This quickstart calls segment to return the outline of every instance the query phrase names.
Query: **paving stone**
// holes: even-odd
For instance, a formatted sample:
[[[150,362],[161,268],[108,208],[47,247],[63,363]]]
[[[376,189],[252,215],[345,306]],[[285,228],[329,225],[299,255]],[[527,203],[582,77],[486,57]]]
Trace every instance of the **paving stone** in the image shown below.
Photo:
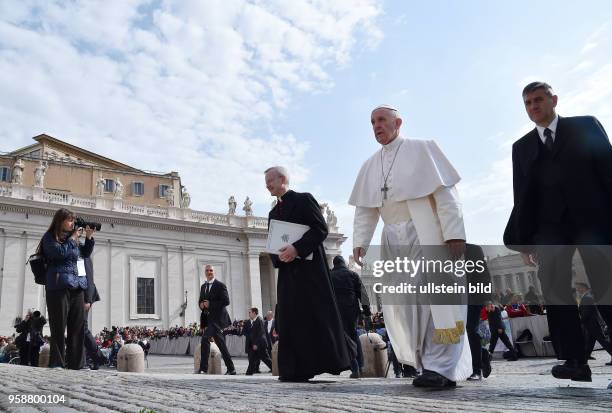
[[[492,376],[480,382],[462,382],[455,389],[443,390],[420,389],[412,386],[409,379],[382,378],[350,379],[347,371],[340,376],[318,375],[312,383],[281,383],[269,373],[251,376],[193,375],[192,357],[149,356],[149,366],[144,373],[121,373],[110,369],[71,371],[0,364],[0,411],[17,412],[137,412],[144,408],[160,412],[327,412],[332,413],[381,411],[388,412],[504,412],[511,411],[544,412],[612,412],[612,390],[606,389],[612,378],[612,367],[603,365],[610,359],[604,351],[596,351],[597,360],[590,363],[593,373],[593,383],[580,383],[555,379],[548,373],[557,360],[546,358],[522,359],[516,362],[494,361]],[[9,403],[9,394],[63,394],[68,398],[65,405],[37,405],[19,406]],[[246,371],[247,361],[238,358],[235,362],[238,372]],[[262,371],[269,370],[262,364]]]

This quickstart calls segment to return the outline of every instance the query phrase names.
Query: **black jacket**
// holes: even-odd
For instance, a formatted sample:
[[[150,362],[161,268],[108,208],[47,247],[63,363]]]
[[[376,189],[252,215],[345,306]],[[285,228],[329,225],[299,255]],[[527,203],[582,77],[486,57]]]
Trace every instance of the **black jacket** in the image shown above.
[[[487,312],[490,332],[491,331],[501,329],[505,330],[505,326],[502,320],[502,310],[497,306],[495,306],[495,310],[491,312]]]
[[[271,321],[272,325],[270,329],[270,332],[268,334],[268,323],[271,323],[266,318],[263,322],[264,326],[264,330],[266,335],[266,339],[268,343],[268,347],[272,348],[272,345],[276,342],[277,338],[275,338],[272,334],[273,330],[274,332],[276,328],[276,320],[274,319]]]
[[[205,288],[206,284],[202,284],[199,299],[200,304],[205,300],[209,300],[209,308],[202,311],[200,321],[201,327],[208,327],[209,325],[213,325],[220,330],[224,329],[231,324],[231,320],[227,311],[226,308],[230,303],[227,287],[219,280],[215,279],[208,294],[205,294]]]
[[[467,278],[467,282],[473,286],[478,285],[482,285],[486,286],[491,284],[491,277],[485,260],[484,253],[481,247],[477,245],[466,243],[465,260],[475,263],[478,261],[484,262],[484,271],[480,272],[476,270],[479,267],[474,267],[474,270],[467,272],[466,276]],[[483,305],[487,301],[491,301],[491,293],[468,293],[468,303],[472,305]]]
[[[258,350],[262,348],[267,348],[266,332],[264,328],[264,324],[261,318],[262,317],[258,317],[252,322],[252,326],[250,320],[245,321],[245,327],[242,334],[246,336],[245,345],[245,352],[249,352],[253,351],[252,348],[253,344],[258,346]]]
[[[359,308],[359,304],[361,299],[362,283],[357,273],[348,269],[346,265],[337,265],[331,271],[331,278],[333,287],[339,310],[343,319],[347,317],[358,317],[360,309]]]
[[[87,288],[85,291],[84,302],[92,304],[95,302],[100,301],[100,297],[98,291],[94,282],[94,269],[92,260],[90,256],[84,258],[84,264],[86,272],[87,284]]]
[[[15,339],[15,344],[20,348],[27,343],[27,337],[30,333],[30,341],[33,345],[38,346],[43,345],[42,331],[43,327],[47,322],[44,316],[41,315],[37,317],[32,317],[27,320],[25,319],[15,326],[16,330],[20,335]]]
[[[603,127],[596,118],[589,116],[558,118],[552,158],[560,167],[563,202],[567,205],[567,214],[576,227],[589,231],[595,236],[594,242],[604,245],[612,242],[612,165],[612,147]],[[512,249],[525,252],[534,250],[529,246],[534,244],[534,236],[538,226],[536,179],[534,166],[542,147],[537,128],[533,130],[514,143],[512,151],[513,173],[514,205],[504,235],[504,243]]]

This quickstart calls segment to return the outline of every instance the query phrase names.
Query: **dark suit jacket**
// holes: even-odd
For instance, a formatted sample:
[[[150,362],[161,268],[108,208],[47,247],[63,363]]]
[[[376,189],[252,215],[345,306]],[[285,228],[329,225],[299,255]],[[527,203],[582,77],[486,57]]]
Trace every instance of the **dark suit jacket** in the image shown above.
[[[245,350],[248,354],[248,352],[252,351],[252,346],[257,344],[258,349],[267,347],[266,332],[263,321],[261,317],[257,317],[253,322],[252,327],[250,320],[246,321],[245,326],[243,333],[246,337],[245,344]]]
[[[559,118],[553,150],[553,158],[560,164],[562,172],[562,189],[569,216],[578,228],[590,230],[595,234],[594,242],[601,244],[609,244],[612,237],[612,218],[610,212],[612,208],[612,147],[603,127],[596,118],[589,116]],[[538,225],[534,192],[536,181],[534,174],[534,161],[538,158],[541,145],[537,129],[533,130],[514,143],[512,151],[514,199],[514,206],[504,234],[504,243],[514,250],[527,252],[533,250],[528,246],[534,243],[533,237]]]
[[[209,308],[202,311],[200,321],[202,328],[212,325],[221,330],[225,328],[231,324],[231,320],[227,311],[226,307],[230,302],[227,288],[224,283],[216,279],[215,279],[208,294],[205,294],[205,284],[202,284],[199,299],[199,303],[201,303],[205,300],[209,300]]]
[[[274,331],[276,327],[276,320],[274,319],[271,321],[272,325],[270,331],[270,333],[268,333],[268,324],[269,322],[266,318],[263,322],[264,326],[264,331],[266,335],[266,339],[268,343],[268,347],[272,348],[270,347],[275,343],[277,339],[276,338],[272,336],[272,331]]]
[[[94,274],[93,263],[90,255],[84,258],[84,264],[86,272],[87,283],[88,287],[85,291],[84,299],[85,303],[93,304],[95,302],[100,301],[100,297],[97,289],[94,282]]]
[[[474,285],[481,284],[485,286],[491,284],[491,277],[487,266],[482,248],[478,245],[466,243],[465,260],[470,261],[476,263],[476,261],[484,261],[484,271],[479,272],[475,269],[472,271],[467,272],[466,277],[469,284]],[[487,301],[491,300],[491,293],[470,293],[468,296],[468,303],[472,305],[483,305]]]

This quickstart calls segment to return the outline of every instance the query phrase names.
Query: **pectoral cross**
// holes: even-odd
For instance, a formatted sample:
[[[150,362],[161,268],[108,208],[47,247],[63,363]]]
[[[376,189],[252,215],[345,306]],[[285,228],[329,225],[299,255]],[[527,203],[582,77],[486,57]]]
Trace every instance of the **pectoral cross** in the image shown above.
[[[383,194],[383,199],[386,200],[387,200],[387,194],[390,189],[385,182],[384,186],[380,189]]]

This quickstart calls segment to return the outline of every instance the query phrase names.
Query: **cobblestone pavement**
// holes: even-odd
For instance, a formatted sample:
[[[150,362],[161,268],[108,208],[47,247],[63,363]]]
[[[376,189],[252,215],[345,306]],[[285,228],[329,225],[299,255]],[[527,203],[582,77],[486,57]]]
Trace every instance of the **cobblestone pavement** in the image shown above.
[[[549,358],[523,359],[516,362],[493,361],[493,375],[481,382],[462,382],[457,388],[448,390],[429,390],[414,388],[408,379],[387,378],[352,380],[345,374],[338,376],[319,375],[312,383],[280,383],[268,373],[254,376],[213,376],[192,374],[192,359],[186,357],[150,356],[150,367],[142,374],[119,373],[110,369],[73,371],[0,365],[0,411],[19,412],[138,412],[144,408],[161,412],[230,411],[253,412],[358,412],[362,411],[403,412],[498,412],[517,411],[540,412],[612,412],[612,390],[605,389],[612,378],[612,367],[603,364],[610,360],[604,351],[596,351],[597,360],[592,362],[593,383],[581,383],[556,380],[549,375],[550,368],[557,362]],[[68,400],[62,405],[38,405],[18,406],[9,402],[9,394],[64,394]],[[246,371],[246,360],[236,360],[237,371]]]

